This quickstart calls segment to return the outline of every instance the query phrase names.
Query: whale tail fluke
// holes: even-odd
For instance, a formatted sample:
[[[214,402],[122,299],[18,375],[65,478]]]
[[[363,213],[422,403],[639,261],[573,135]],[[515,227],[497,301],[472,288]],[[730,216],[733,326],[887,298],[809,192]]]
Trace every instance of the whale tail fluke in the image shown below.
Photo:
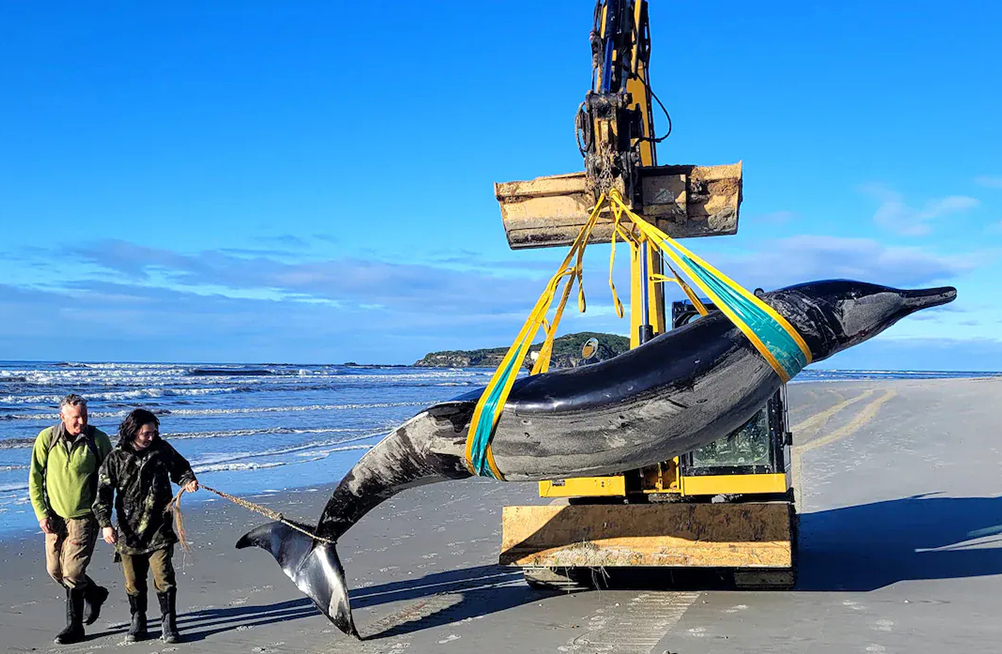
[[[289,576],[300,590],[310,597],[319,610],[344,633],[359,638],[352,616],[344,571],[333,543],[316,540],[280,522],[272,522],[260,526],[243,535],[236,544],[237,549],[257,546],[271,553],[287,576]]]

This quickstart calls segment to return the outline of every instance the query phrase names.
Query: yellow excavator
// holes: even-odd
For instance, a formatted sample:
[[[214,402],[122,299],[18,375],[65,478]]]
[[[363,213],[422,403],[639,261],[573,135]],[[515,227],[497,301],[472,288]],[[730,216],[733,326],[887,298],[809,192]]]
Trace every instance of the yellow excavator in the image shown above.
[[[539,492],[550,504],[504,507],[500,564],[522,566],[529,585],[570,590],[592,586],[616,570],[641,568],[710,570],[724,575],[739,587],[792,588],[796,578],[797,519],[784,386],[750,421],[723,439],[658,465],[616,475],[539,482]],[[584,172],[495,184],[509,246],[514,249],[568,246],[579,235],[599,197],[615,189],[631,209],[674,238],[736,234],[742,193],[742,163],[716,166],[658,165],[656,147],[670,132],[670,117],[664,135],[655,135],[652,101],[664,108],[650,85],[650,37],[647,0],[598,0],[591,34],[592,84],[575,118],[579,148],[584,160]],[[666,315],[664,263],[658,248],[642,240],[631,244],[630,342],[634,348],[659,334],[699,318],[699,302],[677,301]],[[588,242],[608,242],[613,233],[612,224],[597,223]]]

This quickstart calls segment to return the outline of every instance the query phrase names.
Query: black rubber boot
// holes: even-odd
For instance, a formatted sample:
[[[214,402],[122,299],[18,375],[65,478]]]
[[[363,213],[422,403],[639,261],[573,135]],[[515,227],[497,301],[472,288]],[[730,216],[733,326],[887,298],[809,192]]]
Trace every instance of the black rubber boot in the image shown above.
[[[136,596],[128,595],[131,617],[131,622],[129,630],[126,637],[126,642],[135,642],[143,640],[147,638],[147,595],[144,593]]]
[[[97,621],[100,615],[101,606],[107,599],[109,595],[109,591],[105,588],[98,585],[91,581],[86,587],[84,595],[85,601],[84,624],[90,625]]]
[[[82,641],[85,636],[83,625],[84,595],[87,588],[66,588],[66,610],[67,626],[55,638],[55,644],[72,644]]]
[[[157,594],[162,614],[162,634],[161,639],[167,643],[176,643],[179,639],[179,634],[176,625],[176,588],[172,588],[164,593]]]

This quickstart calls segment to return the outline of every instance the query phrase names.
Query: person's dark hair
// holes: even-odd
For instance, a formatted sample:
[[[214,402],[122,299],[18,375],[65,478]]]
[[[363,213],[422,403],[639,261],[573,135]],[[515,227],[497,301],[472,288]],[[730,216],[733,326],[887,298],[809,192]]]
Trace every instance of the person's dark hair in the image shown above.
[[[131,444],[134,440],[139,430],[143,425],[150,424],[154,424],[159,428],[160,422],[156,415],[149,411],[144,409],[135,409],[126,416],[119,426],[119,440],[120,444]]]

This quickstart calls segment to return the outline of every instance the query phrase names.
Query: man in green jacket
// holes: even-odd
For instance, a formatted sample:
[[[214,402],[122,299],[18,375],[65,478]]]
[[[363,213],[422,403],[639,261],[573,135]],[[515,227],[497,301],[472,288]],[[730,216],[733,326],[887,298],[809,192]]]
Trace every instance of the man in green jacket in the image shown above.
[[[101,464],[112,448],[109,437],[103,432],[89,425],[86,399],[71,393],[60,402],[60,423],[41,432],[36,439],[33,449],[29,477],[30,498],[40,526],[45,535],[46,568],[49,575],[66,589],[66,627],[55,638],[57,645],[80,642],[84,637],[83,623],[92,624],[98,619],[101,605],[108,598],[108,590],[99,586],[84,573],[94,551],[99,528],[91,507],[96,495],[98,472]]]

